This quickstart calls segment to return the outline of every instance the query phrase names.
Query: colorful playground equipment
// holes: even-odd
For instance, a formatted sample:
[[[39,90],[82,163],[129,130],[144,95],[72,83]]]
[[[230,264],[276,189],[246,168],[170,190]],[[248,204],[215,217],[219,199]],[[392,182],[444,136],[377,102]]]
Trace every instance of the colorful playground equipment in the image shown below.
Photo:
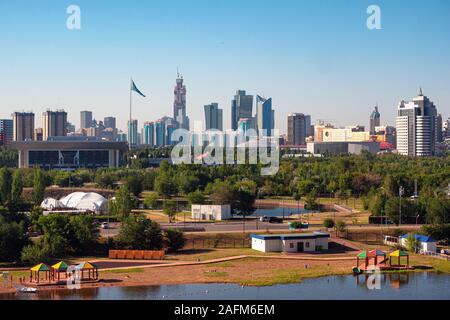
[[[409,254],[406,252],[401,250],[397,250],[389,254],[389,262],[391,267],[404,268],[410,268],[409,263]],[[401,259],[402,257],[406,257],[406,265],[402,265],[401,263]],[[397,258],[397,264],[395,265],[393,265],[392,260],[392,258]]]
[[[61,261],[50,267],[43,263],[39,264],[35,266],[30,269],[30,284],[59,284],[62,280],[67,281],[71,275],[73,275],[78,271],[82,282],[98,281],[99,277],[98,267],[94,264],[89,262],[84,262],[77,265],[72,268],[70,268],[68,264],[63,261]],[[43,273],[46,277],[41,277]]]
[[[89,262],[83,262],[75,267],[76,270],[81,272],[81,281],[86,281],[97,280],[99,279],[99,275],[98,268],[97,266]],[[88,275],[86,279],[84,275],[87,270]]]
[[[38,284],[39,284],[41,280],[44,280],[44,279],[41,279],[41,273],[45,273],[45,281],[51,282],[50,269],[47,265],[46,265],[43,263],[39,264],[30,269],[30,282],[35,282]]]
[[[352,269],[353,273],[358,274],[369,271],[373,271],[376,267],[381,270],[392,270],[413,269],[409,264],[409,256],[407,252],[400,250],[395,251],[389,254],[389,259],[387,259],[387,254],[379,249],[375,249],[370,251],[365,250],[357,255],[357,266]],[[407,258],[406,265],[401,263],[402,256]],[[393,264],[393,258],[397,258],[397,264]],[[362,259],[363,263],[359,264]],[[389,262],[389,265],[386,263]]]

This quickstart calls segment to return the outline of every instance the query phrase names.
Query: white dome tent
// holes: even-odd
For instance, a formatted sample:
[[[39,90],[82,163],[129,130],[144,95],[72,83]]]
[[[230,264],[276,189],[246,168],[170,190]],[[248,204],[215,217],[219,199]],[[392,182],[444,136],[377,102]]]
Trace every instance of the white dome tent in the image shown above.
[[[64,207],[69,208],[80,210],[91,211],[97,213],[104,212],[107,208],[107,203],[108,203],[107,199],[100,195],[96,193],[91,193],[75,192],[65,197],[60,200]]]
[[[65,206],[59,201],[55,199],[51,198],[47,198],[41,203],[41,207],[45,210],[52,210],[65,208]]]

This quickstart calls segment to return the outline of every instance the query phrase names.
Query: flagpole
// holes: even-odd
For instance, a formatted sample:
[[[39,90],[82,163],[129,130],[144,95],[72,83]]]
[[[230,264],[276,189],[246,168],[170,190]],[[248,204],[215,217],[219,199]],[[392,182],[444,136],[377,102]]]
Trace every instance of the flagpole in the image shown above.
[[[132,114],[132,78],[130,78],[130,117],[128,127],[129,134],[128,132],[129,138],[129,149],[131,152],[131,146],[132,134],[131,130]]]

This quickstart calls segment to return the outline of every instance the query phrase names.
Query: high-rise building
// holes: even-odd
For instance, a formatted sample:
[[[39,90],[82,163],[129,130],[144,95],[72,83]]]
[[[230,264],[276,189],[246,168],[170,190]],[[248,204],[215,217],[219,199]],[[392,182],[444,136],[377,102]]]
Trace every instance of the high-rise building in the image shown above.
[[[128,137],[127,135],[128,142],[131,146],[135,146],[138,145],[138,120],[130,120],[132,121],[128,121]]]
[[[437,117],[436,123],[437,127],[436,132],[437,136],[436,141],[440,143],[441,141],[442,143],[444,139],[443,136],[443,119],[441,114],[438,114]]]
[[[73,123],[67,122],[66,125],[66,130],[67,134],[70,133],[75,133],[75,125],[71,124]]]
[[[231,125],[233,130],[237,130],[238,126],[239,119],[249,119],[253,117],[253,95],[247,95],[245,90],[238,90],[231,103],[231,108],[232,112],[231,119]]]
[[[253,128],[253,122],[251,118],[241,118],[238,123],[238,128],[236,129],[245,133],[249,130]]]
[[[34,137],[34,141],[43,141],[43,129],[41,128],[37,128],[36,130],[35,128]]]
[[[14,129],[13,120],[9,119],[0,119],[0,146],[10,146],[13,141],[14,133]]]
[[[306,143],[306,138],[312,135],[310,131],[311,131],[311,116],[298,113],[288,114],[288,140],[287,144],[292,146],[305,145]]]
[[[222,131],[223,129],[223,110],[219,108],[218,103],[212,103],[204,106],[205,118],[205,129],[207,130],[216,129]]]
[[[155,145],[155,127],[154,122],[147,122],[144,124],[143,131],[143,144],[152,147]]]
[[[398,107],[398,113],[396,122],[397,130],[397,149],[400,154],[411,156],[429,156],[434,155],[437,138],[437,110],[434,104],[428,97],[424,96],[421,88],[419,94],[410,102],[401,101]]]
[[[258,131],[263,130],[267,136],[272,136],[272,132],[274,128],[275,121],[274,116],[274,111],[272,108],[272,98],[266,99],[257,95],[257,113],[256,117],[257,121],[257,127]]]
[[[43,140],[46,141],[49,137],[53,137],[66,136],[67,134],[66,127],[67,129],[67,113],[61,109],[57,111],[47,111],[43,113]]]
[[[34,113],[28,112],[29,113],[23,112],[14,112],[13,115],[13,141],[25,141],[34,140],[34,135],[35,117]]]
[[[156,147],[161,147],[165,146],[166,138],[166,127],[164,119],[160,119],[155,122],[155,143]]]
[[[186,98],[187,92],[186,87],[183,83],[184,81],[182,76],[179,73],[176,80],[176,85],[174,91],[174,118],[178,123],[180,128],[187,130],[191,129],[190,128],[189,119],[186,114]]]
[[[114,117],[105,117],[104,120],[104,124],[105,128],[110,128],[114,129],[118,128],[116,126],[116,118]]]
[[[83,129],[90,128],[92,125],[93,115],[91,111],[81,111],[80,116],[80,128]]]
[[[375,127],[381,126],[380,125],[380,118],[381,118],[380,114],[378,110],[378,106],[375,106],[375,108],[370,117],[370,134],[375,134]]]

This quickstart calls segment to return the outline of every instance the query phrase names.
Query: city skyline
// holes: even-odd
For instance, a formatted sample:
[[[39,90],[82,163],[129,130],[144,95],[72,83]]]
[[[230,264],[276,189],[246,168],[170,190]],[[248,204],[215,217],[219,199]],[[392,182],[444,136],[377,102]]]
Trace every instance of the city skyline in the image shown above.
[[[286,133],[286,116],[291,113],[312,114],[313,121],[320,119],[342,126],[349,124],[368,125],[370,113],[377,100],[383,123],[394,126],[398,102],[422,86],[427,95],[431,96],[445,119],[449,116],[450,94],[445,86],[450,75],[450,50],[448,42],[442,40],[450,37],[449,2],[435,0],[425,3],[414,1],[378,1],[382,14],[382,30],[368,30],[366,25],[368,1],[347,1],[345,7],[338,1],[326,1],[320,4],[309,1],[258,1],[245,1],[238,12],[233,9],[235,2],[211,3],[200,1],[193,3],[177,3],[183,10],[175,14],[168,4],[162,2],[142,3],[133,0],[131,5],[109,3],[106,15],[100,2],[77,1],[82,13],[82,30],[70,31],[65,28],[67,2],[56,5],[47,0],[38,4],[21,1],[0,4],[0,8],[9,13],[0,22],[6,50],[0,53],[4,65],[0,80],[4,93],[1,99],[0,118],[9,118],[14,111],[31,110],[37,115],[48,109],[65,109],[69,115],[69,121],[79,127],[79,111],[92,110],[96,120],[109,116],[117,116],[119,128],[126,131],[129,79],[132,75],[143,91],[149,94],[148,99],[134,102],[134,118],[151,121],[170,114],[173,103],[173,81],[178,66],[188,89],[186,110],[192,121],[204,121],[203,106],[214,100],[224,111],[224,128],[230,128],[232,95],[237,90],[246,90],[248,94],[272,97],[276,112],[275,127]],[[257,18],[262,12],[271,12],[274,24],[261,24]],[[407,44],[424,38],[428,45],[409,50]],[[238,46],[234,45],[235,36],[242,33],[250,40]],[[239,28],[229,23],[245,16],[248,22]],[[254,42],[265,43],[264,50],[254,50]],[[215,8],[218,14],[214,19],[205,13]],[[432,20],[415,18],[419,14],[433,16]],[[42,127],[41,118],[36,117],[36,128]],[[165,30],[164,37],[155,30]],[[407,29],[402,23],[408,17]]]

